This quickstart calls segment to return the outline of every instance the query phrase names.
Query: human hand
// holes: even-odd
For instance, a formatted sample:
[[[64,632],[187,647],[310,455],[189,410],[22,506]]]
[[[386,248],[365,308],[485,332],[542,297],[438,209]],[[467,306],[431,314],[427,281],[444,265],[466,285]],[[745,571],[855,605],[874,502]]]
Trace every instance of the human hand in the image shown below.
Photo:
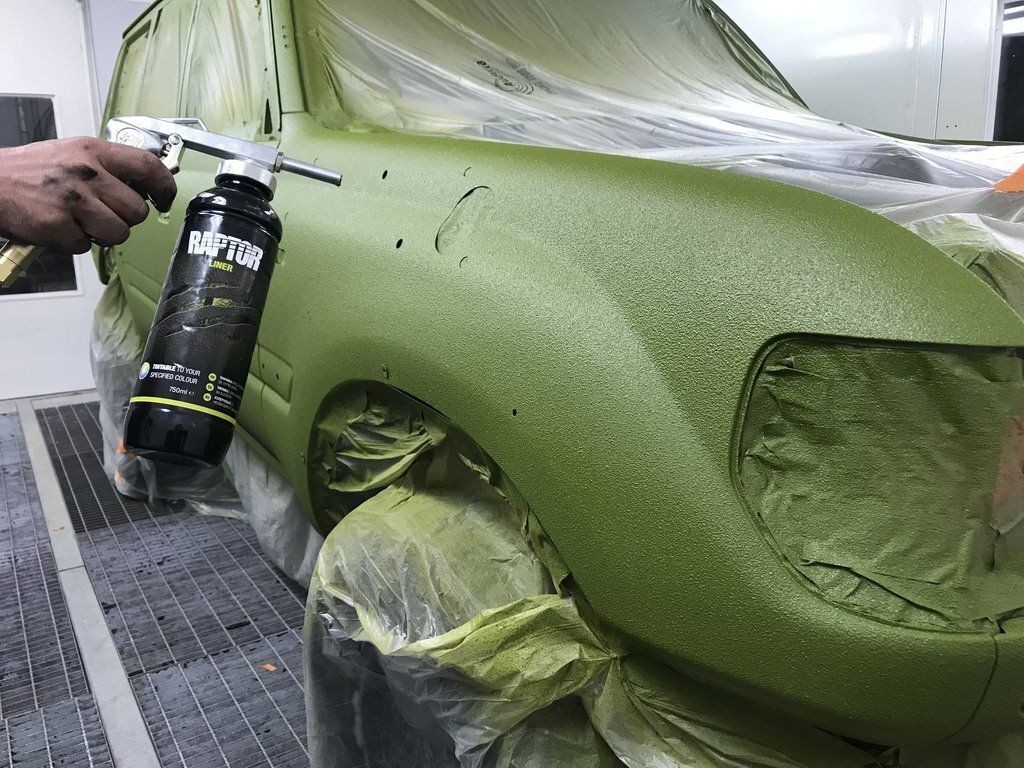
[[[142,150],[88,137],[46,141],[0,150],[0,234],[12,241],[33,245],[43,245],[56,252],[68,254],[86,252],[93,242],[107,246],[123,243],[128,237],[130,228],[142,222],[148,215],[147,197],[161,211],[168,211],[176,193],[176,186],[169,170],[152,154]]]

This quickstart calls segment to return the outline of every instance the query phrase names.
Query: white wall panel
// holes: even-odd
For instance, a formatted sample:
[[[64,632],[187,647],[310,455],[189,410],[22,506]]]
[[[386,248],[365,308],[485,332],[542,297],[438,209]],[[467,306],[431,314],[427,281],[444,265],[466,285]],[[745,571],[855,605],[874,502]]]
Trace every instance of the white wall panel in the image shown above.
[[[736,21],[779,68],[811,108],[824,115],[882,131],[933,138],[987,139],[992,135],[995,78],[998,68],[1001,2],[993,0],[718,0],[719,5]]]
[[[0,302],[0,399],[88,388],[94,386],[89,363],[89,337],[93,308],[102,290],[89,254],[75,255],[78,279],[78,291],[49,295],[45,293],[3,297]],[[0,28],[4,33],[4,65],[0,67],[0,93],[46,96],[53,99],[57,136],[95,135],[94,96],[91,86],[81,10],[77,0],[33,0],[29,2],[0,2]]]
[[[991,139],[993,135],[999,64],[1001,49],[1002,3],[991,0],[946,0],[945,31],[940,70],[940,85],[937,109],[937,138],[970,140]]]

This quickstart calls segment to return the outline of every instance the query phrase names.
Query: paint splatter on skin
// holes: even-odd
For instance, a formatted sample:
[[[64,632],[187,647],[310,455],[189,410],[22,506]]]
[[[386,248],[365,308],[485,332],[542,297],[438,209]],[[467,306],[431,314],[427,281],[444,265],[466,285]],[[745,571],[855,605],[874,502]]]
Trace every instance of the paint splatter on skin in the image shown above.
[[[62,166],[62,169],[66,174],[83,181],[90,181],[98,175],[98,170],[87,164],[76,164],[69,166]]]
[[[67,179],[71,178],[83,181],[90,181],[97,177],[99,171],[87,164],[61,165],[59,175],[49,174],[45,174],[43,178],[43,182],[45,186],[52,186],[61,183]]]
[[[60,166],[60,173],[56,175],[48,173],[43,176],[43,184],[48,187],[62,185],[61,196],[66,202],[78,202],[82,201],[82,195],[67,181],[71,179],[83,181],[90,181],[98,177],[98,170],[87,164],[76,164]]]

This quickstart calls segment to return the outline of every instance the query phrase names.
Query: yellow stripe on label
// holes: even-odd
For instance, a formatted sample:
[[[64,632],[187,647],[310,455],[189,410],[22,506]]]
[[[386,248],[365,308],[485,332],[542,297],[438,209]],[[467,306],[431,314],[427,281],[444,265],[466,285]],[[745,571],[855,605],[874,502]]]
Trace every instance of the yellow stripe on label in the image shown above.
[[[143,396],[130,398],[130,403],[140,402],[175,406],[196,411],[221,418],[234,425],[237,423],[235,419],[221,412],[202,406],[166,398]]]

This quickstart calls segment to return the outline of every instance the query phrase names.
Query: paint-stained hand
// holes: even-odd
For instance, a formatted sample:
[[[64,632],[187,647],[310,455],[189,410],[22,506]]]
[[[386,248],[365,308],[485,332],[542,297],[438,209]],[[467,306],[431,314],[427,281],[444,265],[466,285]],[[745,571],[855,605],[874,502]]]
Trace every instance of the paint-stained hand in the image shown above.
[[[130,227],[142,222],[148,215],[147,198],[162,212],[169,209],[176,192],[176,185],[168,169],[153,155],[142,150],[87,137],[48,141],[0,150],[0,235],[15,242],[46,246],[61,253],[80,253],[88,250],[92,242],[102,245],[121,244],[128,238]]]

